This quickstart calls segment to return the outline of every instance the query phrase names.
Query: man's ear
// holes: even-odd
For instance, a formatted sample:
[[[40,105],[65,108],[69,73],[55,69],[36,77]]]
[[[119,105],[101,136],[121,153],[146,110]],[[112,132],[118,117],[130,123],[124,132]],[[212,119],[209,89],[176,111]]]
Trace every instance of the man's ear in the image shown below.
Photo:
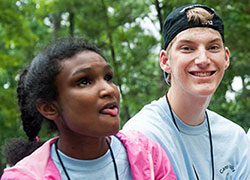
[[[225,68],[226,70],[229,66],[230,62],[230,52],[228,48],[226,46],[225,48]]]
[[[167,55],[167,52],[164,50],[163,49],[160,53],[160,66],[162,70],[168,73],[171,73],[171,69],[169,65],[169,59]]]
[[[39,112],[46,118],[50,120],[55,120],[57,119],[59,115],[57,107],[55,103],[55,102],[52,101],[50,102],[40,99],[39,98],[36,102],[36,107]]]

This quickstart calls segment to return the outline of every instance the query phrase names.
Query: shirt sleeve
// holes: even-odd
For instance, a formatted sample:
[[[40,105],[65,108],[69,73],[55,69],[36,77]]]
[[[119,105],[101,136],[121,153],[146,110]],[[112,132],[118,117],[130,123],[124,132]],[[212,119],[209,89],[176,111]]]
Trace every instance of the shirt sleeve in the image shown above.
[[[166,153],[161,147],[159,144],[149,139],[148,138],[149,144],[148,142],[149,148],[150,152],[151,150],[153,165],[155,175],[154,173],[154,175],[156,180],[176,180],[176,176],[172,168],[172,166],[168,157]]]

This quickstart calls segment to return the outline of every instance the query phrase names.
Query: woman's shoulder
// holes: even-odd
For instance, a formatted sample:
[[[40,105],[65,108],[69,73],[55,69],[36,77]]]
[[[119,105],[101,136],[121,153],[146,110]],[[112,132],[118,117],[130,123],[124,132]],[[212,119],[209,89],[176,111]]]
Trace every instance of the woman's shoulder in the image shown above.
[[[2,178],[1,176],[1,180],[9,180],[7,179],[16,180],[20,179],[24,180],[28,179],[32,180],[33,179],[37,179],[37,177],[44,177],[44,175],[48,166],[48,164],[52,164],[47,162],[51,159],[50,156],[50,150],[51,144],[55,143],[56,138],[52,138],[44,143],[44,144],[33,152],[33,153],[19,161],[17,164],[11,167],[5,169]]]
[[[127,151],[131,151],[133,152],[138,151],[144,152],[149,151],[147,152],[161,151],[161,149],[160,145],[147,137],[142,133],[136,130],[131,130],[127,131],[120,130],[116,135],[121,141],[127,150]]]

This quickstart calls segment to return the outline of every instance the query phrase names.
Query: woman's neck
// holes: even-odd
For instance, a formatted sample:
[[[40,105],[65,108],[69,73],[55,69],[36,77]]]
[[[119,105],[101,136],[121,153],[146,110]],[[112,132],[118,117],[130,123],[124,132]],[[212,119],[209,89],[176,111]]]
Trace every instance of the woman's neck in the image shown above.
[[[59,150],[70,157],[77,159],[85,160],[89,160],[98,158],[104,155],[108,150],[108,146],[106,141],[106,137],[93,138],[87,137],[89,138],[84,138],[76,137],[74,138],[67,136],[60,135],[58,142],[58,146]]]
[[[173,90],[170,88],[167,94],[169,101],[173,111],[184,123],[188,125],[195,126],[200,125],[205,119],[205,112],[207,108],[210,101],[211,97],[202,97],[192,96],[189,94],[184,94],[181,92],[179,93],[175,91],[177,90]]]

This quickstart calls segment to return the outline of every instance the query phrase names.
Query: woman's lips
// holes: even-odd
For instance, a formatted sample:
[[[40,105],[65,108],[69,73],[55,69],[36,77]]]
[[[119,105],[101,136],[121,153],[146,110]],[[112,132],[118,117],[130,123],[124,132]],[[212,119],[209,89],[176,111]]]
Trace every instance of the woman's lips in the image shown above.
[[[119,113],[119,109],[117,105],[113,103],[113,104],[106,105],[103,109],[102,107],[102,111],[101,109],[100,113],[103,114],[114,116],[117,116]]]

